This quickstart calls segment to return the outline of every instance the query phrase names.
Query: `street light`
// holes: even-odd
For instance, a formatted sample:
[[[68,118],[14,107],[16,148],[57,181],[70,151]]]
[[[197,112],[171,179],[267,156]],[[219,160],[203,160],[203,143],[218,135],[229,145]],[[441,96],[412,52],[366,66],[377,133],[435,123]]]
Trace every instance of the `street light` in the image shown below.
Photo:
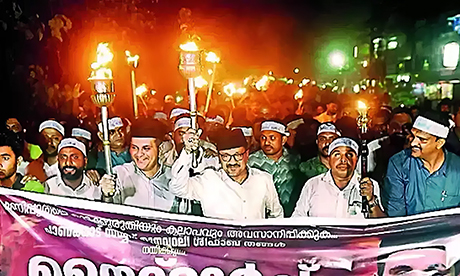
[[[340,69],[345,66],[345,57],[343,53],[339,51],[336,51],[331,53],[329,59],[332,66],[337,68]]]

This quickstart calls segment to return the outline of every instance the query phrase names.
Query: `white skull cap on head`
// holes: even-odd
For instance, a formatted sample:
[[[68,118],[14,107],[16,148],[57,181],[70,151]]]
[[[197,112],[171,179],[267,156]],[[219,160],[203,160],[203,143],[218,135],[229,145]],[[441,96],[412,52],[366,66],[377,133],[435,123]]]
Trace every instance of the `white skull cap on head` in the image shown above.
[[[65,129],[63,125],[58,122],[54,120],[48,120],[43,122],[42,122],[39,127],[39,132],[47,128],[51,128],[56,130],[63,136],[65,136]]]
[[[58,152],[60,152],[63,148],[72,147],[77,149],[81,151],[86,158],[86,146],[81,142],[74,138],[64,138],[60,143],[58,147]]]
[[[329,146],[328,155],[332,155],[330,154],[337,148],[343,146],[348,147],[355,151],[356,154],[359,155],[359,147],[357,143],[352,139],[347,137],[339,137],[335,139],[334,139],[332,143]]]
[[[274,121],[269,120],[267,121],[262,122],[261,127],[261,132],[267,130],[274,131],[286,136],[288,136],[291,134],[287,131],[287,127],[284,124]]]
[[[325,122],[327,123],[323,123],[318,127],[317,136],[322,133],[334,133],[338,135],[339,136],[341,136],[341,134],[340,132],[334,124],[329,122]]]

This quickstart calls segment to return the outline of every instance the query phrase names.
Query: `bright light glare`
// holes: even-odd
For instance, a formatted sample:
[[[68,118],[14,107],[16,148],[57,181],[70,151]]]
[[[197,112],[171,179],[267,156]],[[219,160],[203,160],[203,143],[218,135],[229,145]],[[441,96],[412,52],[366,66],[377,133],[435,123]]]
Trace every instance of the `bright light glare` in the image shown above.
[[[459,57],[459,44],[455,42],[452,42],[445,45],[443,51],[443,66],[449,68],[456,68],[458,63]]]
[[[339,51],[337,51],[332,53],[331,52],[330,59],[330,64],[335,67],[340,68],[344,66],[345,64],[345,57],[343,53]]]

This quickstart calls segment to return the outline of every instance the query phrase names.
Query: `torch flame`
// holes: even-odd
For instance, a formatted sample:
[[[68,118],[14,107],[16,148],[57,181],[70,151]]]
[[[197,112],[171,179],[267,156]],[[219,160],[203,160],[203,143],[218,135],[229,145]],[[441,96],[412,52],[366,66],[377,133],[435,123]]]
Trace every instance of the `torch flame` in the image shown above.
[[[359,101],[357,102],[358,104],[358,110],[367,110],[367,106],[363,101]]]
[[[186,42],[188,43],[182,44],[180,45],[180,49],[184,51],[191,52],[199,51],[199,49],[195,42]]]
[[[218,63],[220,62],[220,58],[213,52],[210,52],[206,54],[206,61],[213,63]]]
[[[138,55],[136,55],[132,56],[130,52],[131,51],[126,50],[125,52],[125,56],[126,54],[128,64],[132,64],[131,63],[135,66],[133,67],[137,67],[140,56]]]
[[[208,85],[208,82],[201,76],[199,76],[194,79],[195,81],[195,87],[200,88],[204,87],[204,86]]]
[[[235,92],[236,94],[236,89],[235,84],[231,83],[229,84],[224,86],[224,88],[223,88],[225,93],[229,96],[232,96]]]
[[[247,89],[245,88],[238,88],[235,92],[239,94],[243,94],[246,93]]]
[[[148,88],[146,84],[144,82],[143,84],[138,87],[137,87],[135,91],[137,96],[141,96],[142,95],[149,90],[148,89]]]
[[[243,83],[244,85],[248,85],[250,80],[250,77],[248,77],[244,79]]]
[[[260,91],[261,90],[267,90],[267,85],[269,80],[268,76],[264,75],[259,81],[257,81],[255,85],[256,89]]]
[[[92,63],[90,67],[94,70],[91,72],[91,76],[90,79],[111,79],[113,78],[112,71],[109,66],[109,63],[112,62],[114,56],[112,52],[110,50],[108,46],[110,44],[106,43],[99,43],[97,49],[97,51],[96,62]]]
[[[303,90],[301,89],[299,89],[297,93],[294,95],[294,99],[297,100],[302,99],[304,95],[303,94]]]

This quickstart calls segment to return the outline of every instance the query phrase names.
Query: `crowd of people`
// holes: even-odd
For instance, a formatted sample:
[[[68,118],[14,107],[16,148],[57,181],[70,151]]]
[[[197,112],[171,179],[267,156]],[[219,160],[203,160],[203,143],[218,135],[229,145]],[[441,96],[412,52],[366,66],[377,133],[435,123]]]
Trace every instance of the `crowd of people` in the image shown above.
[[[186,107],[169,103],[167,96],[161,107],[152,114],[135,119],[112,115],[108,121],[109,136],[113,171],[108,173],[102,146],[102,127],[97,110],[87,119],[75,116],[73,121],[49,118],[26,130],[17,118],[8,118],[4,122],[5,129],[0,133],[0,183],[2,187],[152,209],[176,213],[235,220],[293,217],[369,218],[403,216],[456,207],[460,204],[460,166],[458,130],[460,126],[459,105],[443,100],[435,110],[422,110],[399,107],[393,109],[385,103],[387,95],[361,94],[360,98],[366,98],[369,106],[369,130],[364,137],[357,125],[353,104],[357,96],[329,94],[323,99],[326,108],[306,108],[303,102],[293,102],[292,109],[284,113],[271,106],[263,106],[258,109],[245,104],[235,108],[213,108],[206,114],[199,112],[197,116],[197,128],[192,126],[192,115]],[[363,151],[360,141],[364,138],[368,141],[367,175],[362,176],[361,156]],[[77,98],[82,93],[76,87],[68,92]],[[363,214],[363,197],[367,202],[369,215]],[[82,111],[86,109],[76,101],[73,109]],[[343,102],[345,96],[352,100]]]

